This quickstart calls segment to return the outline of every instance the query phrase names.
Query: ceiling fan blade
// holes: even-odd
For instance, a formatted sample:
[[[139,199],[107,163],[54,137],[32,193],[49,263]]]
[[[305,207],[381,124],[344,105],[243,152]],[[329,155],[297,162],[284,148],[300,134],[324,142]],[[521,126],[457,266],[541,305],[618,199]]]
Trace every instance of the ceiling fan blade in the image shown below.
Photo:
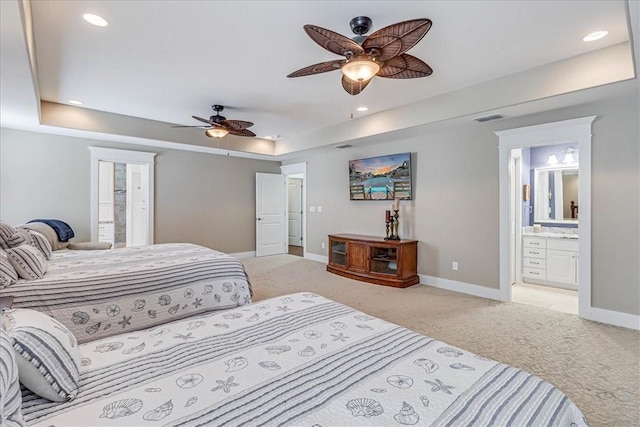
[[[346,64],[346,60],[334,60],[320,63],[308,66],[293,72],[286,77],[290,78],[295,77],[299,77],[322,73],[341,69],[342,65]]]
[[[191,117],[202,122],[206,123],[210,125],[217,125],[216,123],[211,121],[207,119],[202,118],[195,116],[193,116]]]
[[[229,134],[238,136],[249,137],[254,137],[257,135],[256,134],[246,129],[227,129],[229,130]]]
[[[245,121],[239,120],[223,120],[222,123],[231,130],[231,129],[235,130],[239,130],[248,128],[254,125],[252,122]]]
[[[413,56],[407,54],[403,54],[385,62],[383,66],[376,75],[382,77],[400,79],[420,78],[431,75],[433,72],[432,68],[427,64],[421,60]]]
[[[346,56],[350,52],[355,55],[359,55],[364,53],[364,49],[359,44],[348,38],[342,35],[326,29],[312,25],[304,25],[304,29],[311,39],[324,48],[329,51],[342,56]]]
[[[364,81],[355,81],[350,79],[343,75],[342,78],[342,85],[346,92],[352,95],[356,95],[360,93],[369,83],[371,79]]]
[[[428,19],[415,19],[401,22],[385,27],[371,34],[363,43],[363,47],[367,52],[374,48],[380,51],[379,61],[384,61],[403,54],[418,43],[430,29],[432,25],[432,21]]]
[[[208,124],[211,126],[218,127],[225,127],[219,123],[206,119],[195,116],[192,116],[192,118]]]

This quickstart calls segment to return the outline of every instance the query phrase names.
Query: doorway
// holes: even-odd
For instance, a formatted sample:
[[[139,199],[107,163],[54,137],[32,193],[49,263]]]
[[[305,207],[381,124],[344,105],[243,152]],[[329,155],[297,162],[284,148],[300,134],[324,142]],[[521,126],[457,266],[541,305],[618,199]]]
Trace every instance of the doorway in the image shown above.
[[[516,271],[511,273],[512,301],[578,315],[578,287],[577,283],[579,224],[575,207],[579,207],[579,152],[574,143],[565,143],[511,149],[512,167],[512,214],[515,220],[514,237],[514,247],[509,254]]]
[[[303,257],[302,236],[302,217],[304,213],[302,206],[302,190],[303,188],[301,174],[287,175],[287,202],[288,208],[287,212],[288,226],[288,254]]]
[[[534,147],[543,147],[560,144],[570,144],[580,152],[580,160],[578,170],[580,177],[579,199],[580,203],[580,220],[577,228],[578,238],[575,272],[577,280],[578,303],[577,312],[580,317],[592,318],[591,295],[591,221],[590,215],[591,169],[591,124],[596,116],[575,119],[495,132],[499,137],[500,191],[500,291],[501,299],[505,301],[513,301],[513,285],[525,268],[517,268],[518,246],[522,252],[523,266],[528,247],[523,244],[522,232],[523,227],[516,227],[518,216],[522,217],[526,207],[527,216],[532,211],[530,205],[523,205],[525,190],[521,180],[522,172],[517,177],[518,169],[529,170],[513,159],[522,158],[522,149]],[[540,257],[540,261],[544,261],[540,251],[536,251]],[[553,263],[558,258],[552,258]]]
[[[306,188],[305,184],[306,176],[306,163],[293,164],[281,166],[281,173],[286,176],[287,186],[287,218],[288,254],[297,256],[304,257],[306,253],[306,216],[305,212],[306,200]]]
[[[154,153],[141,152],[93,147],[89,147],[92,155],[91,178],[91,229],[92,241],[110,242],[114,248],[149,245],[153,244],[153,213]]]

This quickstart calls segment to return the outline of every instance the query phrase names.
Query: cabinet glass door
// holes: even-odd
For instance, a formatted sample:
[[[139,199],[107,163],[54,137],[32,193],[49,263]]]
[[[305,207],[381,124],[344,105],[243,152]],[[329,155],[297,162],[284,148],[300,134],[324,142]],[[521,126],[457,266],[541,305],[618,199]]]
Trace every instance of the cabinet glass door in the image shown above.
[[[371,247],[370,267],[369,268],[370,272],[380,273],[384,274],[397,275],[398,271],[397,256],[397,248],[377,247]]]
[[[330,259],[332,263],[337,264],[342,266],[346,266],[346,243],[343,241],[330,240],[330,246],[331,250]]]

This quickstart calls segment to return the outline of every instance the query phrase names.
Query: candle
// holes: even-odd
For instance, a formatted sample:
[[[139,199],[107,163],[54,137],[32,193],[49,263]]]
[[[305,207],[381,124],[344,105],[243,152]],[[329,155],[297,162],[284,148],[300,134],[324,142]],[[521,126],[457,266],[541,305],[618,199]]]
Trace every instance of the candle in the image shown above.
[[[390,210],[392,210],[393,212],[394,208],[394,204],[392,203],[390,206]]]
[[[399,203],[400,199],[398,198],[396,198],[394,204],[394,210],[399,210]]]
[[[385,213],[385,222],[390,222],[390,215],[391,211],[390,210],[386,210]]]

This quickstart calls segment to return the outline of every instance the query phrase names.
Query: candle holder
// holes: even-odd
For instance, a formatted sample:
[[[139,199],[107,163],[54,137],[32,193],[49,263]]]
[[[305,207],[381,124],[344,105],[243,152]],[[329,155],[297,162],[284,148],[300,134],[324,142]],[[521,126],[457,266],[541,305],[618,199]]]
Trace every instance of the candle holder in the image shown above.
[[[394,215],[392,215],[392,231],[389,240],[397,240],[397,241],[401,240],[399,236],[398,230],[399,224],[399,210],[394,210]]]
[[[386,226],[386,238],[385,236],[384,240],[390,240],[390,234],[389,236],[390,229],[390,227],[392,231],[391,225],[391,221],[390,220],[385,222]]]

